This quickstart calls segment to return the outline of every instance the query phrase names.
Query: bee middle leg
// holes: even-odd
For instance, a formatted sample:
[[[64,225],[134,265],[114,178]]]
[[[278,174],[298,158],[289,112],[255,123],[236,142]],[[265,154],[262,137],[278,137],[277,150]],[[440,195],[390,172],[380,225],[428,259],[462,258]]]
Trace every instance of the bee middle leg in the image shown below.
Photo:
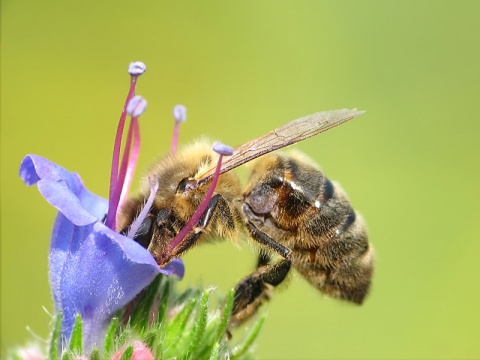
[[[258,260],[256,271],[239,282],[235,288],[234,300],[232,312],[231,324],[234,326],[241,324],[252,316],[263,302],[269,299],[271,290],[282,282],[286,278],[291,267],[292,259],[291,250],[277,242],[269,236],[261,231],[252,223],[247,222],[246,226],[252,239],[263,245],[269,249],[281,255],[283,259],[276,263],[270,264],[271,258],[264,250],[261,250]]]

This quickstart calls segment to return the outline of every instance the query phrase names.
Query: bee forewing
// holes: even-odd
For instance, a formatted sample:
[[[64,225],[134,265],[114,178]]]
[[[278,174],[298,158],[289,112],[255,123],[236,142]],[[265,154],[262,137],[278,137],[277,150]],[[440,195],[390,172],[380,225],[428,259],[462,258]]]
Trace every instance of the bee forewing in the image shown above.
[[[361,115],[365,112],[355,109],[341,109],[339,110],[334,110],[318,112],[292,121],[260,137],[250,141],[242,145],[235,149],[233,155],[225,159],[222,164],[221,173],[226,172],[245,163],[265,154],[279,149],[301,141],[325,131]],[[204,183],[210,181],[216,168],[213,167],[202,174],[196,177],[199,183]]]

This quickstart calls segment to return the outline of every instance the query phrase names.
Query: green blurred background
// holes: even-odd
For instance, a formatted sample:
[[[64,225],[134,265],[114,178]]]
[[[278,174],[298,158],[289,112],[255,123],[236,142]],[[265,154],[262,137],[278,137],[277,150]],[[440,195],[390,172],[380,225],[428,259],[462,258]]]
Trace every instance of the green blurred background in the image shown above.
[[[106,197],[114,131],[129,84],[126,69],[130,61],[143,60],[149,71],[140,79],[138,93],[149,99],[149,109],[141,119],[142,145],[140,168],[145,167],[155,155],[168,150],[172,128],[171,109],[177,103],[188,105],[188,123],[180,130],[183,143],[203,134],[235,146],[290,120],[320,110],[357,107],[368,111],[365,116],[297,146],[319,162],[330,178],[339,180],[349,194],[355,208],[367,218],[371,241],[377,250],[378,261],[372,292],[362,308],[325,298],[298,277],[267,306],[268,317],[257,345],[259,359],[404,358],[480,358],[479,201],[479,182],[480,8],[480,1],[112,1],[59,1],[3,0],[1,7],[1,352],[32,337],[25,327],[46,339],[49,319],[42,306],[53,311],[46,271],[50,232],[55,213],[34,188],[26,188],[17,176],[20,161],[26,153],[37,153],[80,173],[89,189]],[[186,256],[187,274],[184,285],[217,284],[223,293],[252,268],[256,259],[246,245],[239,249],[227,244],[197,248]]]

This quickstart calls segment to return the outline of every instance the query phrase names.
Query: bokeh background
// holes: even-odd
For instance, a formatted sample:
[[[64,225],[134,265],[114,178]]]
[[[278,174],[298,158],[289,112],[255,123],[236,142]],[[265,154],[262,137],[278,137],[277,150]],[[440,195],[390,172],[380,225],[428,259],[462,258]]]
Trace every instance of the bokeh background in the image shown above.
[[[114,131],[128,87],[127,63],[142,59],[149,69],[139,82],[138,92],[149,100],[149,108],[141,120],[142,138],[141,169],[157,155],[168,150],[172,128],[171,109],[177,102],[188,106],[188,121],[181,131],[181,142],[188,142],[202,134],[236,145],[262,134],[287,121],[320,110],[357,107],[369,111],[364,116],[297,146],[319,162],[330,178],[339,180],[348,192],[355,208],[367,218],[371,241],[377,250],[378,262],[371,295],[361,308],[323,297],[299,276],[267,306],[268,317],[257,345],[259,359],[399,358],[405,359],[480,358],[479,199],[480,1],[162,1],[60,1],[2,0],[1,11],[1,352],[32,337],[25,327],[46,339],[50,319],[41,306],[53,311],[47,276],[49,238],[55,212],[33,188],[26,188],[17,176],[20,161],[26,153],[37,153],[81,174],[89,189],[106,197]],[[188,272],[183,286],[217,284],[224,293],[253,267],[256,258],[246,245],[239,249],[227,244],[197,248],[185,257]]]

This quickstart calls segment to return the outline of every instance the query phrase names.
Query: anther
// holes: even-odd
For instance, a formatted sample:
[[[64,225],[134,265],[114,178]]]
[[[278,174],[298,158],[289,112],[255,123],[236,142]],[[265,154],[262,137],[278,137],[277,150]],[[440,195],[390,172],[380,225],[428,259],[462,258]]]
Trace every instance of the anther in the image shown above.
[[[136,118],[143,114],[146,108],[147,104],[146,100],[139,95],[135,95],[129,102],[126,109],[127,113],[128,114]]]
[[[180,105],[176,105],[173,110],[173,116],[176,122],[185,122],[186,120],[186,108],[184,105],[178,104]]]
[[[128,71],[131,76],[139,76],[143,74],[146,70],[146,66],[143,62],[137,61],[138,62],[134,62],[130,63]]]
[[[213,150],[219,154],[225,156],[232,156],[234,151],[233,148],[220,142],[215,142],[213,145]]]

